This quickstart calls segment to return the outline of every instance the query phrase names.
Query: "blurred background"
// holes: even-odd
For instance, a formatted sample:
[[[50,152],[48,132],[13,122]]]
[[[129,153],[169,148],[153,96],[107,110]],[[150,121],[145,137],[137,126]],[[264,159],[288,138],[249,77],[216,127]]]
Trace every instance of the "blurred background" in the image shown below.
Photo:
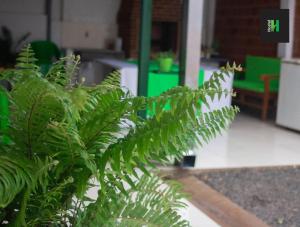
[[[150,33],[150,58],[146,96],[157,95],[170,88],[179,84],[180,64],[180,52],[197,53],[193,58],[187,58],[186,63],[197,66],[200,74],[191,75],[199,87],[215,71],[228,62],[235,62],[243,66],[243,72],[235,73],[223,86],[227,89],[234,89],[237,93],[237,98],[223,97],[220,101],[212,100],[213,109],[235,103],[243,110],[229,132],[210,146],[204,147],[192,164],[200,167],[204,166],[217,167],[274,164],[290,164],[300,161],[298,134],[294,132],[300,129],[300,106],[297,100],[300,81],[298,76],[300,72],[298,57],[300,56],[300,0],[243,0],[211,0],[195,1],[194,12],[189,8],[186,12],[184,4],[189,1],[177,0],[153,0]],[[136,96],[138,88],[139,41],[141,34],[141,1],[136,0],[1,0],[0,9],[0,68],[7,69],[14,65],[17,52],[27,43],[31,43],[42,71],[45,75],[54,60],[72,53],[79,54],[82,62],[79,77],[85,77],[85,83],[91,85],[100,83],[108,73],[116,69],[121,72],[122,85],[127,87]],[[260,12],[265,9],[279,9],[281,8],[289,9],[290,26],[289,24],[290,39],[289,43],[270,43],[262,41],[260,35]],[[192,44],[188,46],[181,45],[188,34]],[[295,131],[288,131],[282,128],[290,128]],[[198,33],[192,26],[200,28]],[[188,15],[188,22],[186,19],[184,15]],[[203,106],[203,112],[208,111]],[[243,149],[249,151],[241,153]]]
[[[243,65],[243,71],[236,73],[231,73],[222,88],[236,91],[236,97],[223,97],[219,100],[211,100],[212,110],[233,104],[238,105],[241,110],[229,131],[209,144],[191,151],[188,157],[176,164],[186,167],[201,169],[258,167],[267,166],[299,165],[300,161],[300,101],[300,0],[153,0],[150,22],[150,34],[147,38],[150,44],[148,69],[143,77],[147,81],[142,95],[155,96],[179,84],[194,87],[201,86],[212,74],[228,62]],[[0,71],[14,67],[17,54],[25,44],[30,43],[35,52],[38,64],[44,75],[58,58],[72,54],[81,55],[81,64],[78,80],[85,78],[85,83],[92,86],[100,83],[112,71],[119,70],[121,75],[121,85],[127,88],[134,95],[140,95],[138,87],[141,47],[141,37],[145,37],[141,25],[142,12],[140,0],[1,0],[0,7]],[[260,34],[260,16],[262,11],[268,9],[289,9],[289,43],[275,43],[262,41]],[[190,211],[195,226],[218,226],[199,211]],[[0,115],[8,115],[8,105],[5,97],[0,92]],[[0,118],[0,127],[7,127],[7,123]],[[180,81],[183,68],[186,80]],[[211,111],[202,105],[202,112]]]

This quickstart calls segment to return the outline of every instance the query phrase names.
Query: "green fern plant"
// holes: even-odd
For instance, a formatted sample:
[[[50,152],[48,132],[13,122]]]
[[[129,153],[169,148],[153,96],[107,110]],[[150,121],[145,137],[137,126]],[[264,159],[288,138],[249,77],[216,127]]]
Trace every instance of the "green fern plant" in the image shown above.
[[[78,70],[79,57],[63,58],[53,65],[46,76],[42,76],[38,67],[34,64],[35,58],[30,46],[26,46],[21,52],[15,69],[3,72],[0,79],[9,80],[14,89],[6,93],[10,105],[9,130],[1,131],[0,137],[9,137],[10,143],[0,145],[0,224],[12,226],[181,226],[189,226],[188,222],[181,219],[177,211],[185,205],[181,202],[184,196],[176,183],[167,181],[162,182],[152,171],[156,163],[166,163],[173,158],[181,158],[193,145],[206,143],[227,127],[239,110],[235,107],[227,107],[204,114],[200,112],[201,102],[207,106],[209,97],[231,95],[231,91],[222,90],[220,83],[230,71],[237,70],[237,66],[223,68],[201,87],[195,90],[185,87],[175,87],[156,97],[134,97],[120,87],[119,73],[114,72],[102,84],[92,87],[87,87],[73,80]],[[145,119],[141,118],[138,113],[146,108],[151,109],[154,115]],[[97,198],[88,197],[88,190],[98,187]],[[163,110],[166,104],[170,104],[170,110]]]

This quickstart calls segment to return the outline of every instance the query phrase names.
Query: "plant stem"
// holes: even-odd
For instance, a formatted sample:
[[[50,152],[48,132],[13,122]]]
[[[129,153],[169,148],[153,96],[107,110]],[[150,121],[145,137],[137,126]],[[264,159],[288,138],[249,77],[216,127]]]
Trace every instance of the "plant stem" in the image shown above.
[[[25,219],[26,217],[26,212],[27,204],[30,194],[30,189],[28,188],[26,188],[24,192],[23,199],[22,199],[19,213],[17,215],[15,222],[14,221],[13,226],[19,227],[22,226],[27,226]]]

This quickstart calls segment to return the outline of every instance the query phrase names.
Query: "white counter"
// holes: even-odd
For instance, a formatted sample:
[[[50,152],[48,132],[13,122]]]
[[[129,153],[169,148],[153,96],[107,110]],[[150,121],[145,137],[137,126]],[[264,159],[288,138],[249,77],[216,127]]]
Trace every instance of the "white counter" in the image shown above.
[[[293,129],[300,130],[300,99],[299,101],[300,95],[300,59],[292,59],[290,60],[283,60],[281,66],[279,90],[278,104],[276,122],[279,125]]]
[[[138,74],[138,69],[136,65],[127,62],[122,60],[112,59],[108,59],[102,58],[104,59],[100,59],[96,60],[96,62],[107,66],[113,69],[119,70],[121,75],[121,86],[129,89],[133,95],[137,95]]]

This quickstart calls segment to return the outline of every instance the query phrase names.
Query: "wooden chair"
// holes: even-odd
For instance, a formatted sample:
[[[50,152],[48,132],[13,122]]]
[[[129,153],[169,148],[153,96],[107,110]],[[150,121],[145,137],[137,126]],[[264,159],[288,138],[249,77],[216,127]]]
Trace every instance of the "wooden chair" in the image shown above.
[[[279,85],[280,63],[280,59],[254,56],[247,56],[246,61],[245,78],[241,80],[235,79],[233,85],[234,89],[237,93],[237,97],[233,100],[237,103],[241,105],[247,106],[261,110],[261,119],[266,121],[270,107],[275,108],[277,103],[277,97]]]

